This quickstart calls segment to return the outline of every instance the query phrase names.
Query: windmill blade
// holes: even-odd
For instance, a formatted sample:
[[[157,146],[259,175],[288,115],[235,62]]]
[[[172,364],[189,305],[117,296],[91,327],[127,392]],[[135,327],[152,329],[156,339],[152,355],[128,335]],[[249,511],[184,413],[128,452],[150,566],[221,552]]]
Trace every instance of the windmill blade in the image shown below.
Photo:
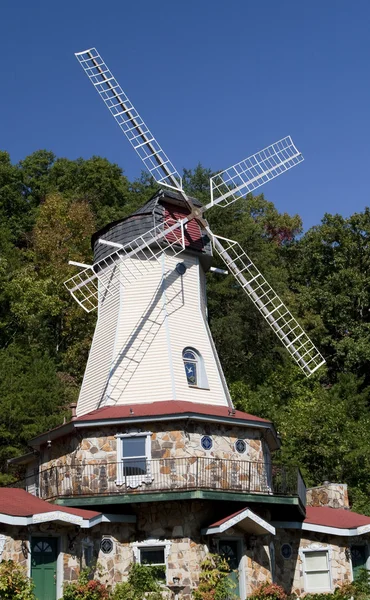
[[[122,245],[103,240],[101,242],[118,249],[99,261],[95,262],[92,266],[86,265],[79,265],[86,267],[81,271],[64,282],[65,286],[76,301],[86,312],[90,312],[98,308],[99,304],[104,298],[118,294],[120,289],[131,285],[150,270],[150,261],[159,260],[163,252],[166,251],[177,257],[185,248],[185,224],[189,219],[185,218],[179,221],[172,222],[168,221],[162,223],[126,244]]]
[[[237,241],[214,235],[207,227],[207,232],[212,240],[215,249],[245,292],[251,299],[280,340],[307,377],[313,374],[325,361],[321,354],[282,301]]]
[[[211,197],[211,201],[205,208],[209,208],[214,205],[227,206],[245,195],[297,165],[305,159],[295,146],[290,135],[255,154],[219,173],[210,179]]]
[[[158,183],[177,190],[182,190],[182,178],[163,150],[130,101],[95,48],[92,48],[75,54],[75,55],[88,77],[136,152],[150,173]]]

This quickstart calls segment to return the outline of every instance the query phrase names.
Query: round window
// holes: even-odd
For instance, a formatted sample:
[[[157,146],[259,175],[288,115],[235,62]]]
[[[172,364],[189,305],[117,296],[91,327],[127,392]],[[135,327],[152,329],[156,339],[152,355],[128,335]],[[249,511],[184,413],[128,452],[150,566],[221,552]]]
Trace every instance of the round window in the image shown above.
[[[201,445],[204,450],[210,450],[213,446],[213,441],[211,437],[206,435],[201,438]]]
[[[287,560],[291,558],[292,554],[292,548],[290,544],[286,543],[281,546],[281,554],[283,558]]]
[[[236,451],[240,454],[244,454],[246,450],[246,443],[244,440],[240,439],[238,439],[235,443],[235,447]]]
[[[108,538],[104,538],[101,540],[100,547],[101,549],[104,554],[108,554],[112,552],[113,548],[113,543],[112,539]]]

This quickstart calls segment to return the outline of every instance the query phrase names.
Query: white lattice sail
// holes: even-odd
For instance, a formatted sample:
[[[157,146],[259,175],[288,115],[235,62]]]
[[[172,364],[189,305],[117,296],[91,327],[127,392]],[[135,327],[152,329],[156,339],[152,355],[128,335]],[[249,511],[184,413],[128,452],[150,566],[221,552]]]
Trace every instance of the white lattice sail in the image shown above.
[[[211,197],[211,202],[207,208],[216,204],[222,206],[227,206],[238,199],[253,191],[262,185],[284,173],[304,160],[302,155],[295,146],[290,136],[288,136],[238,163],[219,173],[210,179]]]
[[[92,48],[75,54],[75,55],[91,82],[134,149],[150,173],[158,183],[163,184],[178,190],[182,190],[182,178],[149,129],[95,48]]]
[[[148,272],[151,260],[158,260],[165,250],[176,256],[183,251],[185,247],[184,221],[168,221],[158,225],[125,245],[113,244],[121,247],[99,261],[81,271],[67,280],[64,284],[68,290],[81,307],[87,312],[95,310],[106,295],[114,295],[119,292],[120,287],[124,287],[133,283]]]
[[[209,231],[215,249],[245,292],[250,298],[288,351],[307,377],[311,375],[326,362],[323,357],[305,332],[276,293],[237,241],[213,235]]]

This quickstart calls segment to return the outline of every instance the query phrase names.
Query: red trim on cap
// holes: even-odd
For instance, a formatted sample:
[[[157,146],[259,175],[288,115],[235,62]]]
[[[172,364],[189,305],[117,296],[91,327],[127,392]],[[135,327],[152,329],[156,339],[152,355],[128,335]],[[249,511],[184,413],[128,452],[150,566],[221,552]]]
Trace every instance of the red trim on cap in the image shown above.
[[[110,406],[98,409],[74,419],[74,423],[83,421],[102,420],[136,417],[170,416],[190,413],[218,417],[265,423],[271,423],[271,421],[237,410],[234,411],[233,415],[230,415],[230,409],[226,406],[220,406],[182,401],[173,400],[169,401],[161,401],[150,403]]]

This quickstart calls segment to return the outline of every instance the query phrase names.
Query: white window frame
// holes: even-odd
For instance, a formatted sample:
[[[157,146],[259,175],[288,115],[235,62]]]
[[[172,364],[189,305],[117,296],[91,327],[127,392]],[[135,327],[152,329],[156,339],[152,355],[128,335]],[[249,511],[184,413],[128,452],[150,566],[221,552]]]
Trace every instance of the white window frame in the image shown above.
[[[193,347],[187,345],[182,351],[182,359],[184,366],[186,361],[190,362],[194,362],[196,364],[197,380],[196,384],[191,384],[188,380],[185,371],[185,375],[187,383],[190,388],[199,389],[209,389],[209,385],[207,377],[203,358],[199,351]],[[184,356],[185,352],[189,352],[188,351],[193,353],[195,356],[195,360],[187,359]]]
[[[320,544],[311,544],[310,546],[303,548],[299,549],[299,554],[303,565],[304,587],[305,592],[310,593],[318,593],[329,592],[333,590],[331,564],[332,549],[331,546],[324,546]],[[329,588],[310,588],[308,585],[306,571],[306,555],[313,552],[326,552],[327,556],[327,563],[328,567],[327,571],[329,575]]]
[[[152,432],[146,431],[135,431],[127,433],[120,433],[115,435],[117,442],[117,474],[116,485],[121,485],[125,483],[129,487],[134,488],[138,487],[144,483],[150,483],[154,480],[151,474],[151,440]],[[136,437],[145,437],[145,458],[147,462],[147,472],[142,475],[138,475],[124,476],[123,470],[120,466],[126,457],[123,456],[123,445],[121,440],[125,438],[133,438]],[[132,458],[143,458],[144,454],[137,457],[129,457]]]
[[[164,555],[165,563],[158,563],[158,567],[164,564],[165,568],[165,576],[166,584],[168,584],[168,559],[170,552],[171,545],[171,541],[169,540],[148,539],[142,542],[135,542],[131,545],[132,547],[134,558],[136,563],[141,564],[141,549],[156,547],[164,548]]]

